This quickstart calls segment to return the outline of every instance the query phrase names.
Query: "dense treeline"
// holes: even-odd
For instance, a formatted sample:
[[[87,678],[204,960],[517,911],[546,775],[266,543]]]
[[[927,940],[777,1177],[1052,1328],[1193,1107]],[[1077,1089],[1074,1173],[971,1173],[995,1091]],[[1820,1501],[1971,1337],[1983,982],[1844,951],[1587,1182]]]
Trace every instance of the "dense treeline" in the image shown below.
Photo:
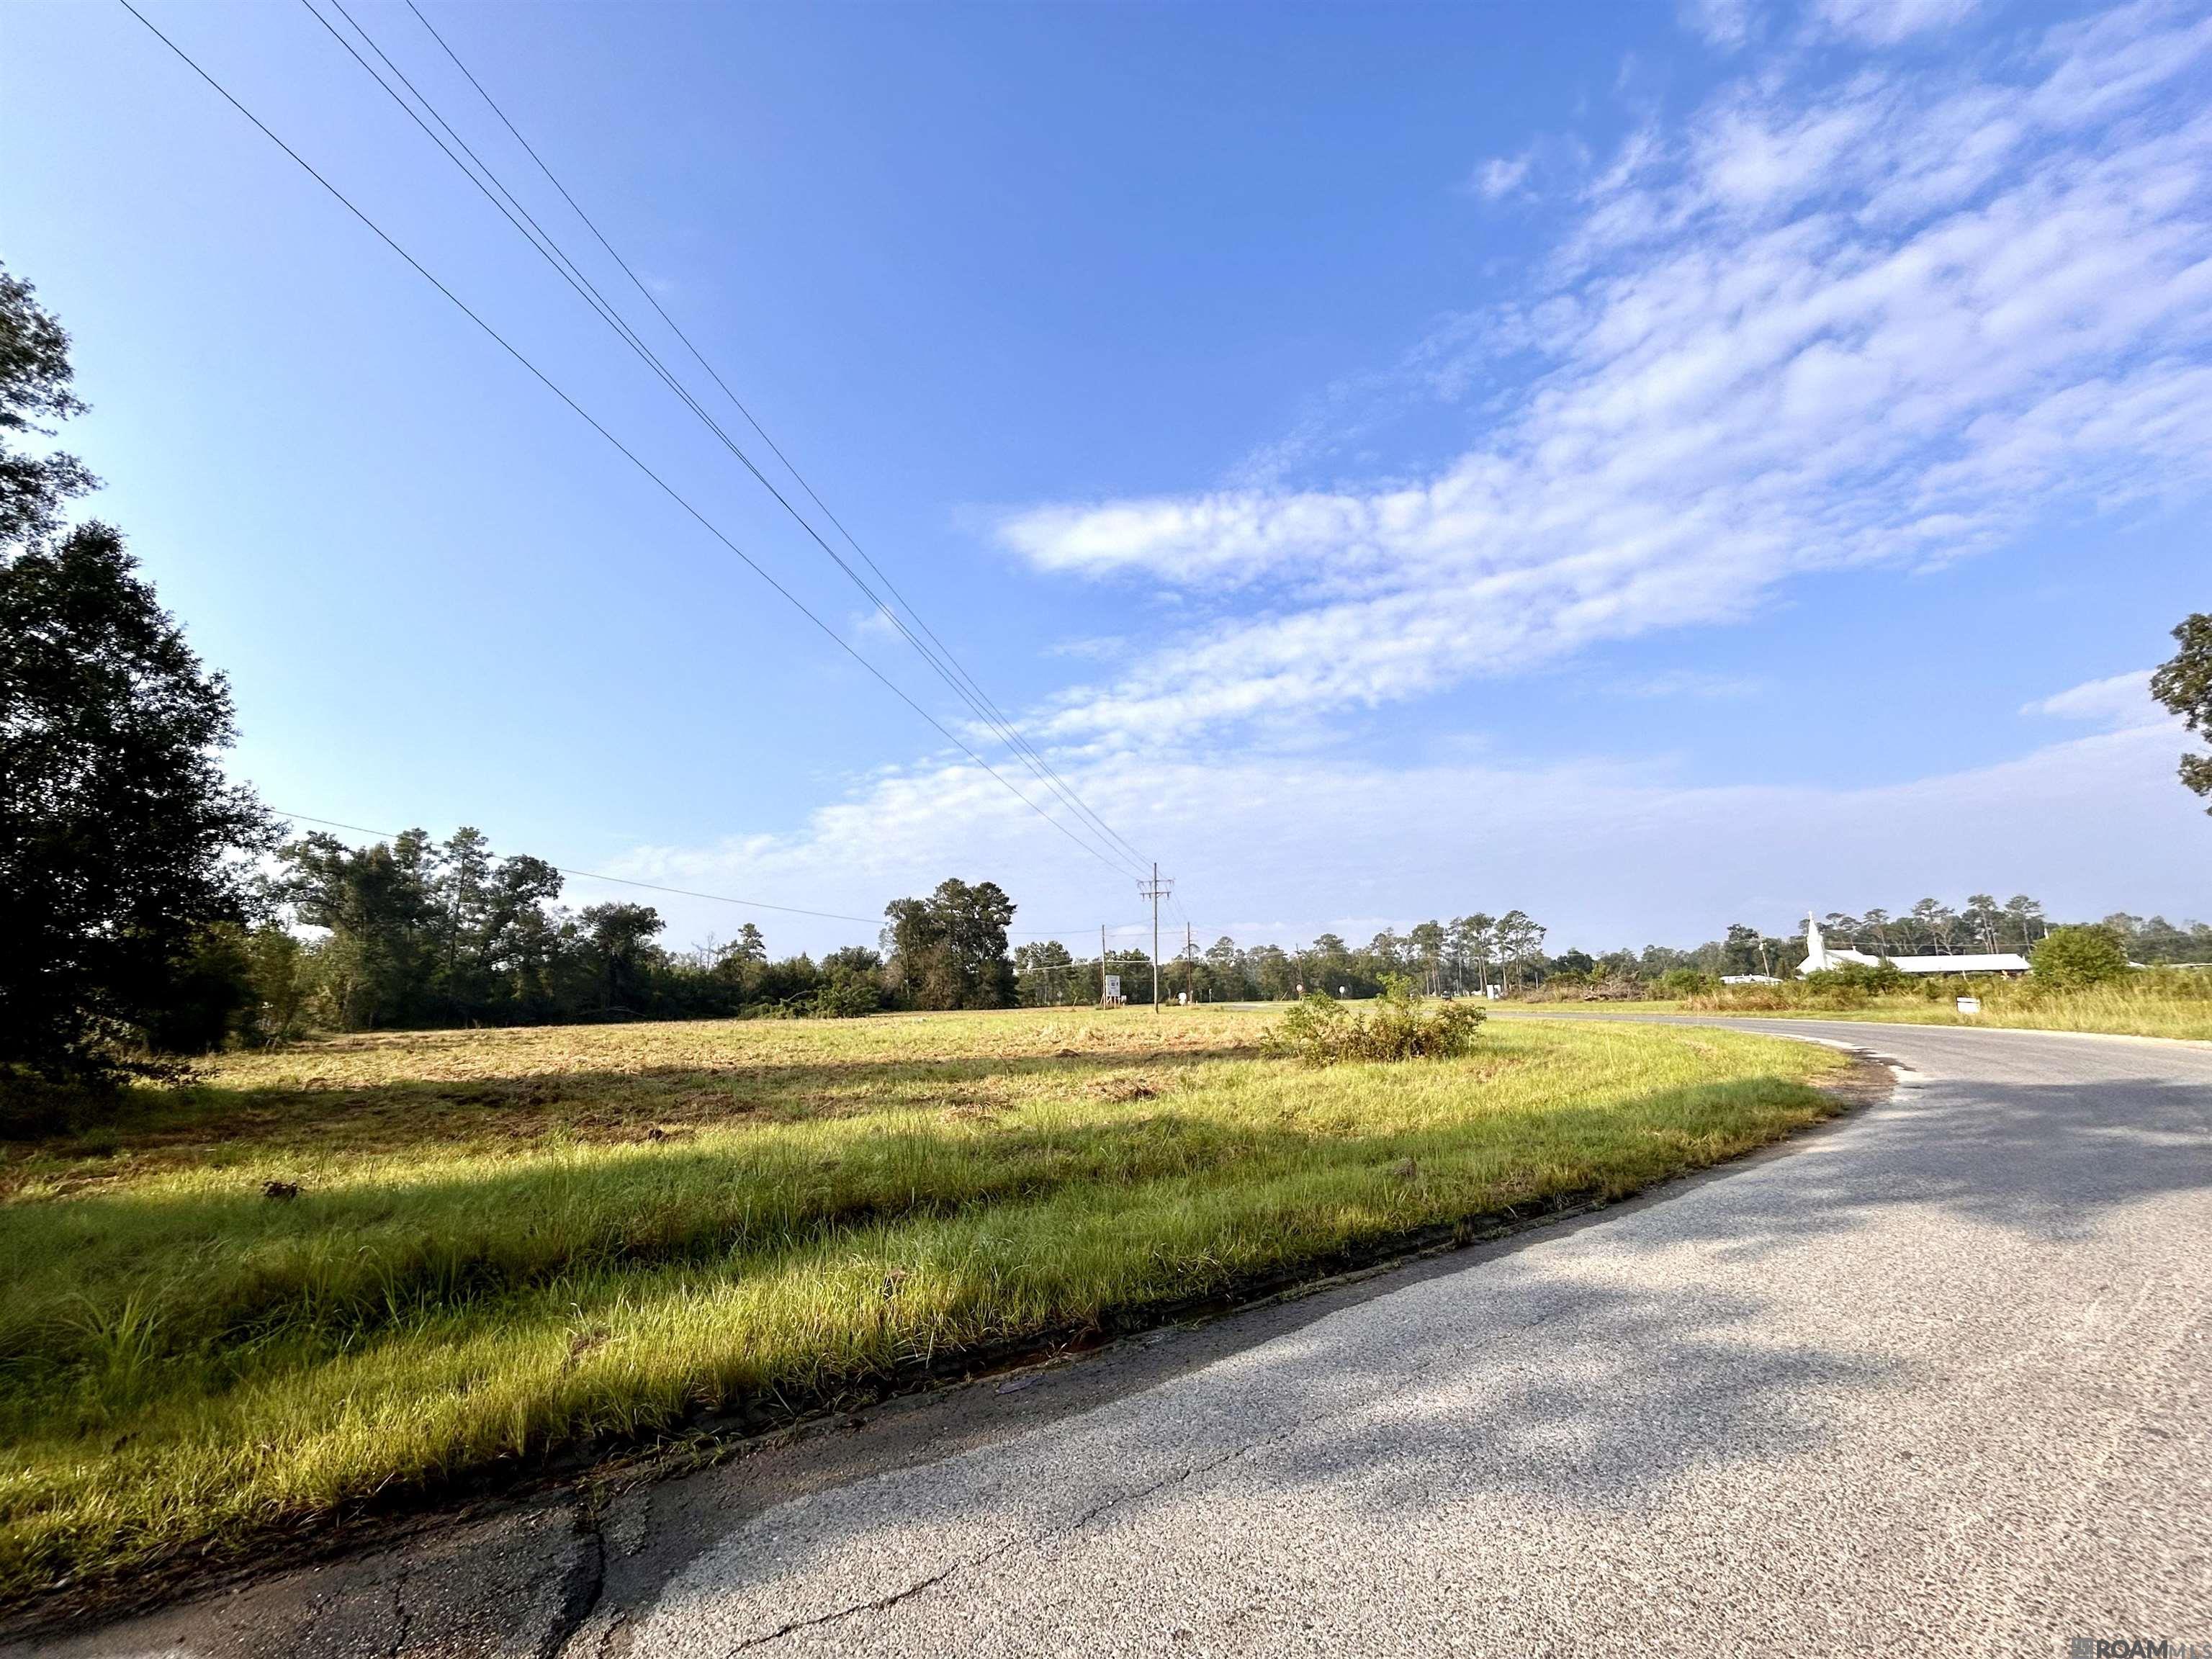
[[[482,833],[465,827],[441,844],[419,830],[361,849],[320,833],[289,843],[282,851],[283,872],[265,884],[267,917],[252,952],[259,1034],[282,1037],[305,1025],[340,1030],[732,1015],[756,1009],[815,1012],[825,992],[841,1011],[872,1012],[878,961],[874,951],[842,952],[818,964],[805,956],[770,961],[760,929],[748,922],[733,939],[678,954],[661,945],[664,921],[652,905],[604,902],[572,912],[558,904],[564,879],[552,866],[530,855],[496,857]],[[846,987],[857,979],[872,994],[856,1000]]]
[[[1481,914],[1383,931],[1359,946],[1326,933],[1308,946],[1241,945],[1224,936],[1203,951],[1190,945],[1161,966],[1164,997],[1200,1002],[1289,1000],[1310,990],[1367,998],[1400,977],[1434,994],[1481,994],[1486,985],[1504,994],[1591,985],[1681,994],[1729,976],[1787,977],[1796,972],[1807,953],[1802,932],[1774,936],[1747,924],[1732,924],[1722,937],[1687,949],[1656,945],[1594,954],[1577,948],[1546,956],[1547,928],[1516,909],[1497,918]],[[1929,897],[1896,915],[1878,907],[1856,916],[1832,912],[1821,920],[1828,944],[1879,956],[1957,955],[2005,951],[2026,954],[2051,929],[2041,902],[2022,894],[2002,902],[1977,894],[1955,908]],[[1100,961],[1077,959],[1057,940],[1022,946],[1014,955],[1019,1000],[1028,1005],[1094,1002],[1100,997]],[[2118,914],[2094,924],[2112,935],[2129,960],[2143,964],[2212,963],[2212,925]],[[1120,975],[1124,994],[1135,1001],[1151,998],[1151,958],[1140,950],[1109,953],[1104,972]]]
[[[1401,933],[1388,928],[1355,946],[1332,932],[1289,949],[1270,943],[1244,947],[1224,936],[1202,951],[1194,944],[1160,964],[1160,988],[1164,999],[1206,1001],[1289,1000],[1311,991],[1360,998],[1377,995],[1389,980],[1404,979],[1428,993],[1478,994],[1486,982],[1514,989],[1537,981],[1553,965],[1540,951],[1547,930],[1517,908],[1496,917],[1480,913],[1445,921],[1425,921]],[[1058,940],[1023,946],[1014,957],[1020,1001],[1031,1005],[1097,1002],[1101,994],[1099,958],[1078,959]],[[1142,950],[1109,951],[1104,973],[1119,975],[1125,998],[1148,1002],[1152,987],[1151,957]]]
[[[653,906],[622,902],[565,908],[561,872],[532,855],[497,856],[480,832],[465,827],[441,843],[420,830],[358,849],[322,833],[289,842],[252,892],[253,925],[217,924],[203,932],[166,1019],[146,1027],[151,1046],[189,1053],[230,1040],[258,1044],[325,1030],[733,1017],[854,1017],[888,1009],[966,1009],[1097,1003],[1103,965],[1052,939],[1008,949],[1015,903],[996,883],[946,880],[929,895],[891,902],[877,945],[771,959],[759,927],[746,922],[733,939],[676,951],[661,943],[665,922]],[[1365,999],[1398,981],[1438,995],[1551,994],[1578,987],[1607,986],[1614,994],[1693,994],[1726,975],[1791,975],[1805,955],[1802,935],[1771,936],[1742,923],[1697,947],[1544,953],[1549,930],[1518,909],[1385,929],[1358,946],[1331,932],[1304,945],[1194,944],[1158,964],[1164,1000],[1195,1002],[1291,1000],[1310,991]],[[1977,895],[1955,910],[1930,898],[1895,915],[1881,908],[1822,919],[1828,941],[1881,956],[2030,949],[2050,931],[2042,904],[2023,894],[2003,903]],[[2132,961],[2212,961],[2212,927],[2117,915],[2100,924]],[[1109,950],[1103,965],[1129,1001],[1149,1001],[1154,969],[1144,949]]]
[[[1008,1006],[1015,997],[1006,933],[1015,907],[996,884],[947,880],[927,896],[890,904],[878,948],[847,946],[817,960],[804,954],[771,960],[759,927],[748,921],[733,939],[678,952],[660,943],[665,921],[652,905],[608,902],[571,911],[560,904],[562,873],[531,855],[496,856],[481,832],[465,827],[441,844],[419,830],[358,849],[324,833],[304,836],[281,849],[281,872],[259,884],[259,925],[213,933],[200,971],[228,1017],[228,1032],[246,1042],[280,1041],[307,1031],[753,1016],[854,1017],[887,1008],[949,1009]],[[222,1033],[201,1025],[196,1047]]]

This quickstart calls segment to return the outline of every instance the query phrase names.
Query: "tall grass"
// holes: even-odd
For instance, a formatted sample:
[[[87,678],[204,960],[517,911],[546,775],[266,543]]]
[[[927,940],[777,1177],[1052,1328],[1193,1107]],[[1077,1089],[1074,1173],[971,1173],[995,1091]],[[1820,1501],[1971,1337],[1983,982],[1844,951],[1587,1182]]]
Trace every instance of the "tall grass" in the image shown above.
[[[1777,986],[1724,987],[1714,994],[1686,999],[1678,1006],[1689,1012],[1782,1013],[1923,1024],[1996,1025],[2017,1028],[2212,1040],[2212,971],[2153,968],[2096,986],[2063,990],[2040,985],[2033,978],[1927,981],[1898,994],[1872,995],[1814,988],[1793,981]],[[1980,999],[1979,1012],[1963,1015],[1954,1003],[1962,994]]]
[[[17,1151],[0,1173],[0,1249],[14,1275],[0,1317],[0,1593],[18,1597],[62,1575],[112,1575],[190,1547],[220,1554],[360,1503],[681,1428],[702,1412],[789,1413],[969,1352],[1157,1318],[1161,1310],[1351,1260],[1424,1231],[1571,1195],[1615,1194],[1746,1150],[1823,1115],[1810,1081],[1840,1062],[1826,1051],[1743,1035],[1554,1024],[1491,1028],[1462,1059],[1311,1070],[1261,1054],[1267,1014],[1184,1011],[1170,1017],[1045,1013],[860,1021],[838,1026],[689,1025],[590,1033],[485,1033],[337,1044],[221,1063],[192,1096],[155,1097],[122,1133]],[[298,1184],[296,1199],[264,1197],[269,1182]]]

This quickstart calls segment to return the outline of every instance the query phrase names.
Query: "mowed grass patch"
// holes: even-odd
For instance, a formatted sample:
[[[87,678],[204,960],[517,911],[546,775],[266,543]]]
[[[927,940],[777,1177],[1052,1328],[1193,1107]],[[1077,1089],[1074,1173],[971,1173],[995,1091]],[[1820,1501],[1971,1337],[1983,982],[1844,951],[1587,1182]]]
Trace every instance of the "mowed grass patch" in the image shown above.
[[[467,1033],[337,1042],[211,1065],[189,1096],[153,1096],[118,1129],[14,1149],[0,1218],[12,1284],[0,1315],[0,1594],[116,1573],[187,1550],[221,1556],[361,1504],[586,1448],[677,1431],[704,1413],[801,1410],[962,1354],[1141,1323],[1161,1310],[1291,1273],[1323,1271],[1426,1231],[1583,1195],[1616,1195],[1765,1143],[1826,1113],[1814,1083],[1844,1063],[1830,1051],[1746,1034],[1526,1021],[1490,1025],[1464,1059],[1311,1069],[1261,1053],[1270,1012],[1126,1010]]]

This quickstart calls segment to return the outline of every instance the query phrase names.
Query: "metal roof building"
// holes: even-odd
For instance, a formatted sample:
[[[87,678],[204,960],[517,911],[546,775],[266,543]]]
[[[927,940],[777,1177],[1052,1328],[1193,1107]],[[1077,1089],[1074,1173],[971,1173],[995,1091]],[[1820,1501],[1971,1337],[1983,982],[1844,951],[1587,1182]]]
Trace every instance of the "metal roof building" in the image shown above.
[[[2015,975],[2028,973],[2031,964],[2025,957],[2011,952],[1879,957],[1846,949],[1837,950],[1827,947],[1816,919],[1808,913],[1807,933],[1808,956],[1799,969],[1801,975],[1854,963],[1875,966],[1885,961],[1908,975]]]

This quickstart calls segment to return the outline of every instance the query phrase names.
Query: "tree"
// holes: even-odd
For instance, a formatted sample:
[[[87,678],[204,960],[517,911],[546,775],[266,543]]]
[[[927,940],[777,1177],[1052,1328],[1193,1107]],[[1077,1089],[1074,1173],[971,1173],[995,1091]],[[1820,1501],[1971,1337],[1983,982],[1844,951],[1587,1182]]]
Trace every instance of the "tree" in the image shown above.
[[[1553,958],[1552,969],[1554,974],[1559,975],[1571,975],[1578,980],[1588,981],[1594,974],[1597,966],[1596,960],[1580,949],[1571,948]]]
[[[940,1009],[1005,1007],[1014,1002],[1015,975],[1007,954],[1006,932],[1017,907],[994,882],[969,884],[953,878],[942,883],[927,899],[899,899],[886,907],[882,943],[890,961],[890,977],[911,1007]]]
[[[56,530],[64,502],[92,489],[97,482],[76,458],[64,453],[21,454],[14,448],[21,434],[52,434],[53,428],[40,422],[57,422],[83,411],[86,405],[74,395],[68,336],[54,318],[36,303],[32,286],[0,268],[0,549],[41,540]]]
[[[2020,951],[2024,953],[2031,950],[2039,931],[2044,931],[2044,910],[2040,902],[2024,894],[2016,894],[2007,900],[2002,907],[2008,936],[2011,930],[2018,933]]]
[[[112,1074],[118,1043],[143,1039],[177,989],[207,928],[246,915],[246,866],[231,855],[270,846],[274,827],[250,790],[226,780],[217,757],[234,738],[231,696],[223,676],[204,669],[111,527],[94,522],[78,526],[53,545],[33,541],[0,563],[0,1063],[53,1077]],[[21,513],[22,476],[11,474],[9,512]]]
[[[225,780],[217,757],[234,738],[231,696],[222,676],[204,670],[109,526],[88,522],[55,540],[64,504],[96,483],[72,455],[21,453],[16,445],[84,408],[73,392],[68,337],[25,283],[0,269],[0,1073],[25,1071],[53,1079],[111,1077],[125,1066],[125,1047],[205,1047],[251,996],[240,933],[247,896],[245,866],[230,854],[270,845],[272,826],[250,792]]]
[[[1269,1000],[1287,1000],[1295,995],[1298,969],[1293,958],[1278,945],[1261,944],[1246,953],[1246,962],[1254,988],[1260,997]]]
[[[2062,989],[2080,988],[2121,977],[2130,970],[2122,943],[2109,928],[2102,926],[2069,926],[2052,929],[2035,947],[2031,958],[2033,980]]]
[[[1447,946],[1446,930],[1441,922],[1432,920],[1419,923],[1409,930],[1407,939],[1410,958],[1422,974],[1424,989],[1431,993],[1440,990]]]
[[[552,943],[543,907],[560,895],[563,881],[557,869],[527,854],[495,861],[483,833],[464,825],[441,848],[427,851],[425,883],[436,951],[427,993],[458,1022],[510,1018],[544,994],[544,953]]]
[[[1911,912],[1911,919],[1920,941],[1936,953],[1951,953],[1957,917],[1951,908],[1932,896],[1916,902]]]
[[[2179,647],[2176,654],[2154,672],[2150,683],[2151,695],[2180,719],[2188,730],[2212,739],[2212,611],[2191,614],[2172,631]],[[2185,787],[2198,795],[2212,798],[2212,757],[2184,753],[2179,761],[2179,775]]]
[[[1524,964],[1540,952],[1547,929],[1516,908],[1498,919],[1492,930],[1496,950],[1508,968],[1510,986],[1516,988],[1521,983]]]
[[[823,960],[813,1006],[815,1013],[826,1018],[856,1018],[877,1012],[882,1006],[881,959],[876,951],[862,946],[848,946],[830,953]]]
[[[319,974],[331,1016],[342,1029],[358,1030],[412,1023],[422,1017],[437,944],[432,924],[435,907],[428,885],[428,836],[421,830],[410,830],[392,842],[356,850],[326,833],[316,832],[285,846],[282,856],[289,871],[277,890],[302,924],[328,931],[317,954]]]
[[[586,908],[579,916],[585,942],[584,958],[605,1012],[641,1012],[648,999],[647,975],[658,951],[653,942],[665,925],[654,907],[625,902],[608,902]]]
[[[1763,937],[1758,929],[1746,924],[1738,923],[1729,926],[1723,945],[1723,971],[1732,975],[1756,975],[1766,972],[1766,963],[1763,950]]]
[[[1013,961],[1020,1004],[1030,1006],[1062,1004],[1073,1000],[1071,975],[1075,963],[1066,947],[1057,939],[1024,944],[1014,951]]]

